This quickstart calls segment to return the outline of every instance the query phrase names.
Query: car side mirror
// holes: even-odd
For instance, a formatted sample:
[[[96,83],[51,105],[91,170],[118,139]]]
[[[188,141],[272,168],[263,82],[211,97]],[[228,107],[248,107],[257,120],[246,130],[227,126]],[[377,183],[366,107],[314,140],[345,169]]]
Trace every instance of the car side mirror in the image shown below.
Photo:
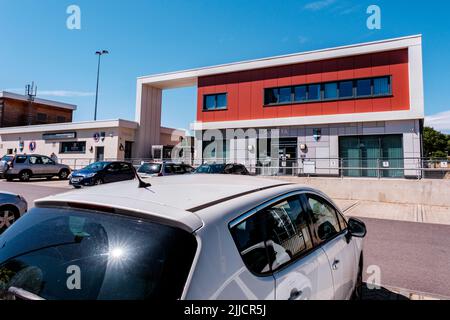
[[[348,221],[348,231],[351,236],[359,238],[363,238],[365,237],[367,233],[367,229],[365,223],[358,219],[354,218],[350,218]]]

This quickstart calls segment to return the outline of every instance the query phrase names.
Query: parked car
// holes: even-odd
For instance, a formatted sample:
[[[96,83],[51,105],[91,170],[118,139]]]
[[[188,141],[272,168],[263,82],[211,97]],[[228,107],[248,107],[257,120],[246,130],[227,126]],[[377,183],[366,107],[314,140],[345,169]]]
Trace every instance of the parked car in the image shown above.
[[[0,160],[0,178],[4,178],[6,172],[9,168],[13,159],[14,159],[14,155],[4,155]]]
[[[228,164],[203,164],[198,167],[195,171],[195,173],[200,174],[225,174],[246,175],[250,175],[250,174],[244,165],[240,164],[232,163]]]
[[[35,177],[43,177],[50,179],[56,176],[63,180],[67,179],[71,171],[69,166],[57,163],[48,157],[41,155],[16,155],[10,162],[9,167],[4,174],[5,178],[9,181],[17,178],[21,181],[26,182]]]
[[[91,164],[80,170],[75,171],[70,175],[69,184],[74,186],[76,188],[80,188],[83,186],[89,186],[134,179],[135,177],[135,171],[131,163],[118,161],[109,162],[107,161],[99,161]]]
[[[0,289],[0,295],[8,293],[19,299],[25,296],[30,299],[167,299],[272,299],[289,300],[312,299],[349,299],[360,286],[362,278],[364,223],[355,219],[346,219],[332,201],[324,194],[312,188],[259,178],[227,175],[186,175],[152,179],[152,186],[143,186],[135,180],[100,186],[92,189],[65,193],[37,200],[34,207],[0,237],[0,269],[9,271],[9,276]],[[75,282],[81,269],[83,284]]]
[[[137,171],[139,175],[143,177],[156,176],[178,175],[183,174],[191,173],[195,170],[192,166],[184,164],[180,164],[167,162],[150,162],[142,164]]]
[[[0,235],[17,220],[24,214],[27,213],[28,205],[25,199],[19,195],[11,193],[4,192],[0,192]]]

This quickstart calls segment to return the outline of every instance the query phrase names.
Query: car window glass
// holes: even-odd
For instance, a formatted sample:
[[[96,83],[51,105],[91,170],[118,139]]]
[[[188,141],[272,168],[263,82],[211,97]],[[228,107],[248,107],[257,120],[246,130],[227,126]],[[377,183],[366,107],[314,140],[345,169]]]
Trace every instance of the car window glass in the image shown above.
[[[261,274],[276,270],[298,256],[311,249],[313,246],[308,227],[307,216],[301,205],[299,198],[295,196],[282,201],[282,202],[264,209],[238,225],[232,229],[232,233],[242,257],[248,268],[252,271]]]
[[[30,164],[34,165],[43,164],[42,162],[42,158],[40,157],[34,156],[30,156],[29,160]]]
[[[145,164],[143,164],[138,170],[139,173],[154,174],[160,173],[162,164],[147,163]]]
[[[226,165],[223,170],[225,172],[223,173],[229,174],[233,174],[234,172],[234,165],[230,164],[228,165]]]
[[[263,274],[270,273],[270,269],[265,242],[266,238],[266,216],[262,214],[256,214],[231,229],[232,234],[239,252],[240,253],[245,264],[250,271],[259,274]]]
[[[173,227],[140,219],[85,210],[50,208],[33,208],[0,237],[0,300],[4,298],[7,291],[12,286],[24,289],[45,299],[54,300],[153,300],[157,299],[168,300],[180,299],[194,259],[198,244],[192,233]],[[76,269],[80,274],[79,287],[75,288],[70,280],[77,271],[67,271]]]
[[[179,165],[173,165],[173,172],[176,174],[181,174],[185,173],[183,166]]]
[[[169,164],[168,164],[164,166],[164,173],[169,174],[173,172],[173,166]]]
[[[51,158],[45,157],[41,157],[42,161],[43,164],[48,165],[52,165],[54,164],[53,160],[49,159]]]
[[[112,172],[116,172],[120,170],[120,167],[118,163],[114,163],[110,164],[107,168],[107,171]]]
[[[299,255],[309,250],[313,247],[312,240],[309,234],[307,216],[302,206],[298,196],[294,196],[275,205],[268,208],[264,209],[263,213],[269,216],[267,220],[268,238],[268,253],[273,271]]]
[[[22,164],[26,162],[27,157],[25,156],[17,156],[15,159],[15,163],[18,164]]]
[[[121,163],[120,166],[120,170],[126,172],[133,170],[131,169],[131,165],[127,163]]]
[[[310,195],[308,197],[308,203],[312,212],[311,211],[311,216],[313,224],[313,228],[316,238],[321,241],[325,241],[333,237],[340,232],[340,228],[338,219],[336,213],[335,209],[324,200],[319,197]]]

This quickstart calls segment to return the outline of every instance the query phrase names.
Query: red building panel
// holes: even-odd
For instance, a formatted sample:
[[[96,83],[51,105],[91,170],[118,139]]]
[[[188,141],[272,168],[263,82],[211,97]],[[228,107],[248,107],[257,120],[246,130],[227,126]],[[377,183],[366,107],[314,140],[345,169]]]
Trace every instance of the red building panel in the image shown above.
[[[198,95],[197,120],[206,122],[291,117],[374,112],[397,110],[408,110],[410,106],[409,98],[408,49],[400,50],[304,63],[218,75],[199,78],[198,85]],[[269,88],[350,79],[355,79],[376,76],[392,76],[392,97],[361,99],[275,106],[264,106],[264,89]],[[228,109],[220,111],[203,111],[203,94],[228,92]]]

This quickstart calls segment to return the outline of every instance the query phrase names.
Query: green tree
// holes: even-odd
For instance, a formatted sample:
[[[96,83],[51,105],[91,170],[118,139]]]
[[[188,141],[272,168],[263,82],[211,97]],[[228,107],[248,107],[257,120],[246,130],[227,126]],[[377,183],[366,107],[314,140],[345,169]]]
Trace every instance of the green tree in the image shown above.
[[[430,127],[425,127],[423,133],[424,157],[442,158],[446,158],[450,152],[450,135],[439,132]]]

